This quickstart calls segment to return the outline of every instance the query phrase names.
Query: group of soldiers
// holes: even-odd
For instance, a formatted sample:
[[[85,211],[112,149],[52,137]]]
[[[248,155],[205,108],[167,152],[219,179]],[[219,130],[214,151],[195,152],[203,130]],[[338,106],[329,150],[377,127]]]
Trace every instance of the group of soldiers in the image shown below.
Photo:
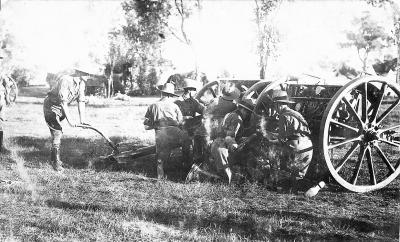
[[[161,99],[148,107],[144,122],[145,129],[155,131],[157,175],[158,179],[165,179],[164,166],[174,149],[181,148],[182,152],[182,169],[189,171],[188,180],[202,176],[207,176],[230,183],[234,180],[241,179],[258,180],[253,176],[260,168],[259,153],[263,154],[265,159],[266,152],[258,152],[268,146],[268,153],[274,154],[267,156],[266,166],[273,169],[267,169],[269,180],[274,186],[278,183],[280,174],[286,174],[291,187],[296,187],[297,181],[304,178],[312,158],[313,151],[308,124],[300,114],[289,107],[291,103],[285,91],[275,91],[271,94],[278,124],[276,132],[265,132],[265,125],[271,125],[259,121],[262,117],[254,112],[254,103],[252,99],[242,98],[242,92],[231,82],[222,87],[222,95],[213,99],[209,104],[204,104],[194,97],[201,86],[197,80],[185,79],[181,97],[175,93],[175,82],[168,82],[158,88],[161,94]],[[85,115],[85,84],[92,72],[84,68],[77,68],[68,74],[59,76],[57,83],[48,94],[44,101],[43,107],[45,120],[49,128],[52,142],[51,151],[51,164],[55,171],[63,171],[63,164],[60,158],[60,148],[62,133],[61,121],[66,119],[71,126],[75,127],[80,124],[86,124]],[[73,121],[67,104],[77,100],[80,122]],[[315,196],[324,185],[320,183],[307,191],[308,196]],[[280,161],[278,165],[274,162],[275,158]]]
[[[195,80],[185,79],[183,88],[184,92],[181,97],[175,94],[175,83],[168,82],[159,88],[162,97],[159,101],[149,106],[145,115],[145,129],[155,129],[157,172],[158,179],[165,179],[164,165],[175,148],[182,147],[182,170],[192,166],[186,180],[190,180],[204,176],[225,181],[229,184],[234,180],[241,180],[246,179],[259,182],[261,178],[256,176],[262,165],[266,165],[265,173],[260,177],[268,180],[270,186],[275,186],[286,183],[289,190],[297,188],[298,181],[304,178],[312,159],[313,147],[310,137],[310,130],[306,121],[301,114],[288,107],[294,102],[289,100],[286,91],[274,90],[271,95],[277,123],[276,132],[265,131],[272,123],[259,121],[265,117],[254,112],[255,105],[252,99],[243,98],[238,88],[232,83],[226,83],[222,88],[222,95],[213,99],[207,106],[194,98],[200,86]],[[306,196],[315,196],[325,184],[322,182],[306,191]],[[261,161],[260,156],[267,160],[260,166]],[[268,152],[263,151],[266,146]],[[193,147],[193,153],[189,147]]]

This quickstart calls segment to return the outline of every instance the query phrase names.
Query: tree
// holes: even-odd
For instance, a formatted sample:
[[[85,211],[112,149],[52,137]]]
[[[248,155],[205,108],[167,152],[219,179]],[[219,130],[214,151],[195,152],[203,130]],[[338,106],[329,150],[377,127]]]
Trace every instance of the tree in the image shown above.
[[[366,68],[368,57],[371,51],[383,48],[388,46],[390,41],[390,37],[385,31],[383,27],[379,25],[379,23],[372,18],[369,12],[364,12],[363,16],[354,18],[353,25],[356,26],[356,30],[351,30],[346,32],[347,42],[341,43],[341,47],[356,47],[358,56],[362,64],[362,70],[366,73]]]
[[[280,34],[278,30],[272,22],[272,18],[271,13],[278,7],[282,0],[255,0],[255,11],[257,28],[258,44],[257,49],[259,57],[260,79],[264,79],[266,70],[269,63],[270,58],[276,56],[277,46],[280,40]]]
[[[199,74],[198,57],[197,52],[195,46],[190,38],[186,29],[187,25],[187,20],[192,14],[195,8],[200,12],[202,7],[201,6],[201,1],[199,0],[193,1],[173,0],[173,6],[171,9],[171,15],[179,17],[179,30],[170,24],[164,22],[164,24],[167,28],[170,33],[178,40],[182,43],[189,47],[193,54],[194,60],[194,69],[195,79],[199,78],[200,72]]]
[[[108,77],[107,82],[107,92],[106,96],[111,98],[114,88],[113,82],[114,70],[115,68],[123,65],[131,60],[130,56],[133,51],[126,37],[122,34],[122,30],[114,29],[114,31],[109,32],[109,49],[106,56],[107,62],[107,69],[106,67]]]
[[[397,56],[397,60],[400,60],[400,9],[399,5],[396,1],[392,0],[367,0],[367,3],[377,7],[388,7],[390,8],[392,12],[393,26],[394,27],[393,32],[395,42],[397,46],[397,52],[398,50]],[[400,61],[397,61],[397,65],[396,82],[400,84]]]
[[[187,29],[187,20],[192,15],[195,10],[201,11],[201,1],[199,0],[194,1],[172,0],[161,1],[147,0],[128,0],[123,3],[123,7],[126,12],[127,19],[129,23],[126,29],[126,32],[129,39],[137,43],[139,40],[143,44],[147,43],[148,47],[152,45],[152,49],[160,48],[165,39],[170,35],[189,48],[193,54],[194,64],[194,70],[197,78],[199,71],[197,53],[193,42]],[[141,36],[140,40],[136,37]],[[158,59],[161,60],[162,56]]]
[[[131,47],[128,54],[128,61],[130,62],[132,72],[135,76],[138,86],[146,94],[151,94],[155,92],[155,85],[158,79],[154,77],[159,75],[163,66],[166,62],[161,53],[162,44],[165,40],[164,34],[166,26],[164,23],[167,23],[170,15],[171,4],[167,1],[141,0],[130,0],[123,2],[122,7],[125,12],[126,24],[122,29],[122,33],[128,41]]]
[[[18,85],[19,86],[24,86],[28,85],[30,81],[34,78],[34,72],[22,64],[17,61],[17,56],[22,52],[23,48],[17,44],[16,40],[12,33],[7,30],[9,28],[2,28],[5,26],[5,22],[3,18],[0,18],[0,76],[8,76],[14,78]]]

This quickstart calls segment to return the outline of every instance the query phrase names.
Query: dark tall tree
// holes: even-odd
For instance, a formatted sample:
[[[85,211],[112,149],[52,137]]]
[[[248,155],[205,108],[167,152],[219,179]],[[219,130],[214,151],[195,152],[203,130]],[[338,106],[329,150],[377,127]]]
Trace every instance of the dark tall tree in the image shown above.
[[[162,45],[168,36],[172,36],[189,48],[193,54],[194,64],[194,72],[197,78],[198,70],[198,62],[197,54],[187,29],[187,19],[192,15],[193,11],[201,11],[201,0],[194,1],[172,0],[159,1],[151,0],[128,0],[123,3],[123,8],[126,14],[127,24],[124,28],[124,34],[130,41],[135,50],[135,54],[139,57],[133,65],[133,68],[137,68],[136,73],[148,73],[142,69],[150,68],[148,70],[159,72],[160,67],[153,64],[157,62],[165,63],[161,51]],[[150,76],[154,77],[154,73]],[[171,21],[172,19],[177,21]]]
[[[131,45],[130,53],[128,54],[130,59],[131,69],[137,81],[139,88],[147,94],[150,94],[155,91],[155,84],[158,78],[154,78],[161,72],[162,65],[166,62],[161,55],[161,46],[165,39],[164,35],[167,21],[170,15],[171,4],[167,1],[141,0],[130,0],[124,2],[122,6],[125,12],[127,25],[123,27],[122,32]]]

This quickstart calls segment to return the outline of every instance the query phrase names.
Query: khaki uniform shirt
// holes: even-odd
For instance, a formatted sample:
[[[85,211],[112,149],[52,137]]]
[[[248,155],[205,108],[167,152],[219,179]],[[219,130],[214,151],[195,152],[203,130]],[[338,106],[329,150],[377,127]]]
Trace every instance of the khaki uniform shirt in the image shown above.
[[[183,122],[183,118],[182,113],[177,105],[173,101],[168,99],[164,97],[157,102],[149,106],[145,115],[144,125],[148,126],[152,129],[159,129],[160,127],[177,126]]]
[[[0,102],[2,106],[6,103],[8,103],[10,102],[10,98],[9,96],[11,88],[11,87],[13,83],[7,76],[1,76],[0,74]]]
[[[222,135],[223,137],[230,136],[236,140],[238,142],[241,138],[250,136],[251,134],[255,133],[255,126],[251,124],[253,120],[251,116],[248,120],[243,120],[241,116],[239,115],[239,111],[235,111],[226,115],[222,123]]]
[[[296,176],[300,178],[305,176],[312,158],[313,154],[313,146],[312,142],[310,138],[310,132],[308,125],[306,121],[301,114],[293,110],[286,106],[279,115],[279,135],[278,137],[284,145],[282,148],[281,167],[291,172],[291,174]]]
[[[66,75],[62,75],[57,77],[57,83],[54,87],[48,94],[48,100],[51,104],[56,105],[60,105],[61,103],[65,103],[69,104],[77,99],[78,102],[85,101],[85,82],[78,77],[73,77]]]
[[[310,131],[308,125],[306,121],[302,116],[301,114],[293,110],[288,107],[285,107],[279,115],[279,139],[284,142],[290,140],[295,140],[301,137],[309,137],[310,135]]]
[[[0,105],[1,107],[5,105],[5,103],[8,91],[7,88],[7,82],[5,76],[4,78],[0,76]]]
[[[189,116],[194,117],[196,114],[197,113],[202,115],[204,113],[205,107],[197,100],[193,98],[189,98],[185,100],[181,99],[175,101],[175,104],[179,107],[181,111],[183,116]]]

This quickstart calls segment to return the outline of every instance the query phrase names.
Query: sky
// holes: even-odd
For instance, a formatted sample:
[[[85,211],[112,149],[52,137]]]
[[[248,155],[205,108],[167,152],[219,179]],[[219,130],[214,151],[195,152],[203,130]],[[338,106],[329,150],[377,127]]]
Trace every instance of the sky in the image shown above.
[[[6,21],[6,27],[15,37],[20,47],[19,60],[26,65],[44,71],[53,71],[67,67],[78,61],[87,61],[89,51],[95,52],[99,56],[105,56],[108,34],[112,27],[123,23],[120,1],[112,0],[79,0],[71,1],[33,0],[29,1],[15,0],[3,1],[1,15]],[[344,39],[344,30],[352,28],[351,21],[354,16],[360,16],[364,10],[371,10],[374,16],[385,25],[390,26],[389,15],[382,9],[374,8],[358,1],[284,1],[280,7],[273,20],[283,36],[279,48],[279,56],[272,62],[267,75],[294,73],[304,73],[319,74],[321,64],[337,63],[344,60],[354,66],[360,65],[355,49],[341,50],[337,44]],[[198,57],[200,69],[213,79],[225,70],[238,78],[258,78],[256,46],[256,26],[254,20],[254,2],[250,0],[203,1],[202,14],[193,16],[188,25],[188,31],[193,41]],[[171,36],[169,36],[163,50],[164,57],[171,60],[176,68],[165,72],[165,75],[175,72],[191,71],[194,61],[190,50]]]

